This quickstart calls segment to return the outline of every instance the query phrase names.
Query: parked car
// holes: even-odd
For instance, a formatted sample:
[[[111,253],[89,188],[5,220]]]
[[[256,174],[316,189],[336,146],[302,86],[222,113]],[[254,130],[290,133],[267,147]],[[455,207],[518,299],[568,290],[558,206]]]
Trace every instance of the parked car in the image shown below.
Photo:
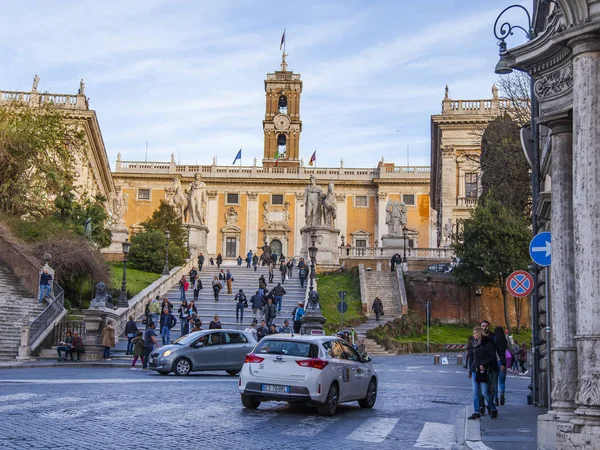
[[[428,271],[431,272],[446,273],[451,271],[452,267],[450,263],[440,263],[438,264],[431,265],[428,267]]]
[[[334,415],[339,403],[357,401],[362,408],[372,408],[376,402],[378,379],[369,357],[362,356],[345,340],[333,336],[295,335],[269,335],[261,340],[252,353],[248,354],[241,371],[238,384],[243,407],[255,409],[264,401],[285,401],[291,403],[301,403],[317,406],[319,414],[329,416]]]
[[[196,371],[218,371],[223,370],[232,376],[238,374],[244,363],[246,355],[256,344],[256,340],[251,333],[238,330],[221,329],[195,332],[181,337],[169,345],[161,347],[152,352],[150,356],[149,368],[163,375],[167,375],[173,371],[175,375],[184,376]]]

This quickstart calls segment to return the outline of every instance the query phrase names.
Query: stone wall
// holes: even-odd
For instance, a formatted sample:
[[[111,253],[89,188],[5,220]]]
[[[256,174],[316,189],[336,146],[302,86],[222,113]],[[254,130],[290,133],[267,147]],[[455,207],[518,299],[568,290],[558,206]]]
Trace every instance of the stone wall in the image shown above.
[[[480,296],[476,296],[473,289],[469,300],[469,293],[467,289],[458,285],[450,274],[410,272],[406,274],[405,282],[408,300],[408,309],[416,311],[425,321],[426,315],[426,302],[431,300],[431,320],[446,323],[467,324],[487,320],[494,326],[505,326],[502,295],[499,288],[483,288]],[[522,299],[523,307],[520,326],[530,328],[529,298]],[[516,319],[513,297],[508,295],[508,308],[512,327],[516,327]]]

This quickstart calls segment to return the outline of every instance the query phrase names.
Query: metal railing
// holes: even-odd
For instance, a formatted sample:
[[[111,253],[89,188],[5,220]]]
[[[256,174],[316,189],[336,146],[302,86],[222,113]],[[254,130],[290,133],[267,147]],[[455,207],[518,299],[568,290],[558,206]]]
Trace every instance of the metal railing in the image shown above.
[[[56,346],[61,342],[65,340],[66,335],[67,331],[73,332],[77,332],[80,336],[84,336],[86,331],[86,326],[85,321],[78,321],[74,322],[68,321],[62,321],[59,323],[55,324],[52,332],[50,346]]]
[[[64,310],[64,291],[60,285],[54,281],[53,286],[54,299],[50,301],[48,305],[30,324],[30,330],[29,343],[32,351],[35,350],[34,344],[38,345],[42,342],[37,342],[39,339],[48,328]]]

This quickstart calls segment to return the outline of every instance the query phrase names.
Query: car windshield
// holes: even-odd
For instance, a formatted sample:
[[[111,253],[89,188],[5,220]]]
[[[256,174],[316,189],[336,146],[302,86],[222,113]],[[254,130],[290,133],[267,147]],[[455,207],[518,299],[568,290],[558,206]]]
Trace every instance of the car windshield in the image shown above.
[[[174,341],[173,340],[172,344],[181,345],[189,345],[193,343],[200,337],[202,333],[200,332],[194,332],[180,337]]]
[[[270,354],[285,355],[312,358],[318,357],[319,352],[318,347],[314,344],[303,342],[280,340],[276,340],[262,339],[255,350],[254,354]]]

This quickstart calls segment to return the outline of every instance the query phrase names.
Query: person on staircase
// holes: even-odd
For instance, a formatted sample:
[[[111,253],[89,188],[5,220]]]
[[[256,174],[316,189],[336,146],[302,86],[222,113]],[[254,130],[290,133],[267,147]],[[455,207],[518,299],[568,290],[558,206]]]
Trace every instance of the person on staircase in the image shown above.
[[[221,269],[218,275],[219,281],[221,285],[221,289],[223,289],[225,285],[226,276],[224,270],[225,269]]]
[[[194,301],[198,301],[199,295],[199,291],[203,289],[202,283],[200,279],[200,277],[197,277],[194,283],[193,288],[193,295]]]
[[[253,263],[253,254],[252,250],[249,250],[246,257],[246,268],[250,268],[252,263]]]
[[[205,261],[205,258],[201,251],[198,257],[198,270],[201,271],[202,271],[203,265]]]
[[[248,302],[245,294],[241,288],[235,296],[236,306],[236,323],[243,323],[243,317],[244,309],[248,307]]]
[[[219,319],[219,315],[215,315],[213,319],[213,321],[211,321],[209,325],[209,329],[222,329],[222,325]]]
[[[252,258],[252,264],[255,272],[256,271],[257,271],[258,264],[259,262],[259,258],[257,254],[255,254]]]
[[[384,314],[383,305],[382,301],[378,298],[380,297],[375,297],[371,308],[374,312],[376,317],[376,321],[379,322],[380,320],[380,316]]]
[[[45,298],[50,297],[52,288],[52,276],[49,272],[48,267],[44,267],[41,276],[40,274],[39,291],[39,303],[43,302]]]
[[[223,262],[223,259],[221,253],[218,253],[217,257],[216,258],[217,268],[219,269]]]
[[[219,300],[219,293],[222,287],[220,282],[219,281],[217,276],[215,275],[213,279],[212,286],[215,302],[218,302]]]
[[[257,323],[261,316],[263,305],[263,297],[261,293],[257,290],[255,294],[251,297],[250,302],[252,306],[252,308],[254,319],[254,323]]]
[[[166,307],[164,313],[161,317],[161,321],[160,325],[162,342],[163,345],[170,345],[170,335],[171,329],[175,326],[177,321],[175,317]]]
[[[186,300],[183,300],[178,310],[179,317],[180,321],[180,331],[182,336],[189,333],[188,320],[190,314],[189,307]]]
[[[225,277],[227,288],[227,294],[232,294],[232,284],[234,280],[233,275],[232,275],[230,270],[228,269],[226,273]]]
[[[285,261],[280,261],[279,272],[280,270],[281,278],[281,283],[284,283],[287,275],[287,268],[284,262]]]
[[[278,312],[281,312],[282,303],[283,297],[286,293],[285,289],[282,287],[281,283],[278,283],[278,284],[271,292],[275,300],[275,304]]]
[[[274,319],[276,318],[277,314],[277,309],[275,303],[274,305],[272,299],[268,298],[267,303],[264,307],[263,311],[267,326],[268,327],[270,327]]]
[[[302,267],[298,266],[298,276],[300,281],[301,287],[302,288],[304,288],[304,284],[306,279],[306,270],[304,264]]]
[[[259,290],[262,295],[263,295],[266,293],[267,289],[267,284],[265,279],[263,275],[262,274],[259,278]]]
[[[182,277],[179,282],[180,300],[183,301],[186,299],[186,291],[187,291],[189,287],[189,283],[187,280],[185,275],[182,275]]]
[[[274,274],[274,265],[271,263],[269,263],[268,266],[268,274],[269,278],[268,282],[271,283],[273,282]]]
[[[243,261],[241,255],[238,255],[238,257],[236,261],[237,261],[237,265],[240,266],[241,266]]]
[[[104,347],[103,360],[110,360],[110,350],[115,347],[115,329],[112,323],[112,321],[108,321],[102,330],[102,344]]]
[[[192,268],[189,273],[189,283],[192,287],[198,275],[198,273],[195,267],[192,267]]]
[[[302,324],[302,318],[305,314],[304,305],[302,302],[298,302],[298,305],[294,310],[292,314],[293,319],[293,323],[294,333],[300,333],[300,329]]]
[[[294,264],[291,258],[290,258],[286,264],[287,270],[287,278],[288,280],[292,278],[292,270],[294,266]]]

